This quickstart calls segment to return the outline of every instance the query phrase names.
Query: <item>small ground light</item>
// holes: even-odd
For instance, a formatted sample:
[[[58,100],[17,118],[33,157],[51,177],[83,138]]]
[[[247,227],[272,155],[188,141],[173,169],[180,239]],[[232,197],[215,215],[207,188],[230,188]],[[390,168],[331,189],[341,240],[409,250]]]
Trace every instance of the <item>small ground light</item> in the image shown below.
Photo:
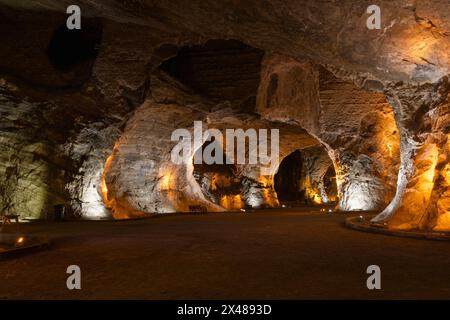
[[[244,209],[240,209],[241,212],[246,212],[246,210]]]
[[[25,238],[22,236],[21,236],[17,238],[15,243],[17,247],[18,246],[23,245],[25,241]]]
[[[283,203],[282,206],[282,208],[285,208],[286,207]]]
[[[328,212],[331,213],[334,211],[331,209],[329,209]]]

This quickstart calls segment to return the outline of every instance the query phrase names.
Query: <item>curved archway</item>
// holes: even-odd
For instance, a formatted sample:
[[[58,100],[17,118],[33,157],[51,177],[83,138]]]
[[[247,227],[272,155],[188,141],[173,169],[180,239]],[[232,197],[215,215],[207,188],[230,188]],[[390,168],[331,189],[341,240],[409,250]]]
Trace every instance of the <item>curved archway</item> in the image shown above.
[[[274,188],[281,203],[294,202],[298,204],[326,204],[335,202],[337,198],[336,175],[333,164],[327,153],[323,147],[316,147],[300,150],[296,150],[287,156],[282,160],[274,177]]]
[[[240,175],[238,166],[234,164],[228,164],[227,157],[224,151],[221,163],[215,163],[209,164],[202,161],[202,163],[195,163],[194,159],[199,153],[202,155],[204,150],[209,146],[217,141],[213,140],[211,141],[206,141],[201,148],[197,150],[192,160],[193,162],[193,175],[200,187],[206,199],[228,210],[238,210],[245,207],[242,197],[242,189],[243,177]],[[223,149],[223,146],[220,142],[219,146]]]
[[[304,200],[308,203],[325,203],[339,199],[341,210],[365,210],[378,204],[380,196],[374,197],[370,191],[382,184],[377,181],[361,192],[359,180],[369,177],[376,177],[377,163],[385,160],[367,156],[380,154],[376,148],[382,147],[385,132],[391,130],[390,126],[383,127],[382,135],[376,129],[378,123],[384,123],[386,105],[381,105],[377,113],[359,113],[357,121],[339,123],[339,130],[331,131],[328,117],[337,110],[335,105],[330,107],[325,103],[327,96],[316,85],[308,89],[312,92],[293,101],[286,88],[295,85],[292,81],[303,76],[305,86],[315,82],[316,70],[314,65],[289,61],[290,68],[280,68],[285,65],[281,58],[267,61],[264,69],[267,73],[260,82],[258,77],[245,78],[245,69],[233,74],[233,67],[207,82],[199,81],[205,76],[220,72],[214,62],[231,62],[233,57],[249,55],[256,59],[248,63],[253,66],[262,63],[257,50],[234,40],[210,40],[203,45],[185,46],[175,54],[173,47],[165,48],[172,57],[165,55],[165,59],[152,75],[152,84],[163,88],[152,92],[147,120],[153,119],[172,129],[177,128],[165,121],[173,121],[175,126],[181,117],[203,122],[209,128],[225,129],[233,128],[245,130],[265,128],[280,129],[280,158],[270,172],[263,170],[261,165],[249,164],[233,168],[239,173],[227,172],[220,167],[200,167],[190,164],[179,170],[166,165],[168,160],[167,155],[159,154],[153,166],[164,171],[152,173],[153,185],[161,187],[166,178],[166,171],[177,171],[176,185],[154,193],[151,200],[139,194],[141,189],[131,186],[125,177],[123,182],[131,191],[117,185],[119,195],[129,198],[133,206],[147,211],[160,212],[187,211],[192,199],[201,199],[206,205],[225,210],[235,210],[247,207],[255,208],[276,207],[280,205],[277,193],[276,171],[280,164],[280,160],[297,150],[306,154],[308,148],[319,147],[329,166],[321,166],[320,174],[305,174],[301,182],[287,181],[293,189],[277,190],[279,194],[296,195],[293,200]],[[256,114],[250,109],[241,107],[254,94],[259,82],[260,105],[282,109],[286,100],[296,108],[295,114],[286,119],[286,113],[266,114],[259,109]],[[328,86],[340,94],[345,93],[341,101],[352,101],[347,94],[355,89],[346,83],[342,83],[322,70],[320,82],[324,89]],[[156,127],[150,130],[142,123],[142,128],[132,134],[139,136],[143,130],[163,141],[168,141],[169,137],[161,137]],[[240,88],[235,90],[223,89],[229,86],[228,72],[234,75],[233,85]],[[352,141],[358,143],[355,152],[347,152]],[[354,130],[348,129],[350,125],[359,126],[356,141]],[[308,102],[308,110],[300,110],[299,103]],[[253,85],[238,87],[242,78]],[[318,109],[324,106],[329,107],[326,115],[322,115]],[[341,128],[352,131],[344,136],[338,134]],[[368,136],[373,141],[369,146],[363,142]],[[170,154],[169,144],[163,147],[166,153]],[[192,128],[192,123],[183,122],[183,126]],[[161,110],[161,115],[155,118],[155,110]],[[328,192],[323,180],[327,174]],[[308,170],[314,171],[314,165],[310,163]],[[358,197],[361,193],[364,197],[362,202]],[[141,119],[134,119],[140,126]],[[117,179],[123,179],[116,171]],[[366,174],[360,178],[354,174]],[[162,149],[157,140],[154,144]],[[293,72],[285,75],[286,70]],[[386,145],[390,145],[391,141],[387,140]],[[281,164],[280,173],[285,165]],[[174,182],[173,175],[169,180]],[[264,95],[266,87],[268,94]]]
[[[277,171],[274,177],[274,188],[277,194],[278,198],[280,202],[285,202],[306,199],[304,191],[300,189],[301,185],[302,173],[302,167],[303,161],[301,152],[298,150],[296,150],[281,161]]]

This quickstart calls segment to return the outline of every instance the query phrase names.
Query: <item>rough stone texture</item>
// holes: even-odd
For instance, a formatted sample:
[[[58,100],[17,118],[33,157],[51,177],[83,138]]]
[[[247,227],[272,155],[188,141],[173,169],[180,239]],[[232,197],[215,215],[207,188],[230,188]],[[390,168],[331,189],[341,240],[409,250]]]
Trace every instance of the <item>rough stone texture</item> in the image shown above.
[[[242,105],[244,110],[247,105],[247,111],[253,111],[256,94],[259,83],[261,61],[264,54],[263,51],[246,45],[241,42],[234,40],[210,40],[203,45],[181,47],[176,56],[163,62],[159,68],[188,86],[195,92],[214,101],[220,102],[226,100],[230,101],[235,105]]]
[[[336,170],[340,203],[339,207],[343,210],[368,210],[383,209],[392,199],[395,193],[395,184],[397,175],[399,154],[399,135],[395,122],[393,112],[383,95],[358,88],[350,82],[338,79],[329,72],[308,62],[299,62],[287,57],[275,55],[265,57],[257,102],[257,110],[264,118],[298,124],[320,140],[327,148]]]
[[[389,88],[387,92],[389,99],[397,113],[397,121],[402,129],[401,142],[401,165],[398,179],[397,192],[395,198],[385,210],[372,220],[375,222],[387,222],[391,228],[402,229],[420,229],[433,228],[437,230],[449,230],[448,211],[448,179],[449,147],[448,143],[449,105],[448,97],[450,88],[447,77],[434,86],[429,84],[418,86],[398,83]]]
[[[100,122],[95,122],[82,129],[73,139],[68,141],[65,145],[65,151],[78,165],[78,171],[71,176],[66,185],[69,195],[67,201],[75,216],[90,219],[102,219],[111,217],[110,212],[105,208],[103,200],[99,191],[101,187],[101,177],[103,173],[106,159],[115,142],[119,137],[121,132],[115,125],[107,126]]]
[[[18,97],[17,92],[7,92],[0,87],[0,103],[2,107],[0,111],[0,174],[1,178],[0,191],[0,211],[15,214],[20,214],[23,218],[39,216],[47,216],[53,212],[53,205],[61,203],[66,196],[65,187],[66,173],[72,169],[70,160],[62,156],[55,155],[54,150],[58,149],[56,142],[58,133],[52,132],[52,128],[41,130],[45,123],[49,122],[57,125],[49,115],[55,106],[48,104],[34,104]],[[39,112],[34,111],[38,107]]]
[[[294,201],[315,204],[324,204],[336,201],[337,194],[334,169],[333,163],[324,147],[312,147],[298,150],[283,159],[281,162],[274,180],[276,192],[280,201],[285,202]],[[335,180],[330,180],[327,174],[332,176]]]
[[[46,0],[32,1],[0,0],[0,37],[5,44],[0,50],[0,75],[4,81],[0,83],[1,139],[1,207],[12,207],[24,216],[43,217],[53,204],[63,202],[69,203],[75,216],[108,217],[99,190],[106,160],[136,108],[141,108],[150,91],[155,104],[173,104],[174,94],[155,83],[152,87],[150,76],[162,61],[174,56],[179,47],[204,43],[211,39],[235,39],[266,53],[258,96],[258,111],[266,121],[282,121],[305,129],[326,147],[336,169],[340,207],[344,209],[382,209],[396,192],[395,200],[374,220],[395,228],[432,228],[450,231],[448,183],[448,80],[442,78],[450,72],[450,14],[447,1],[425,1],[383,0],[378,3],[382,11],[382,30],[367,30],[366,25],[366,9],[372,1],[285,0],[213,1],[96,1],[80,0],[85,28],[91,28],[96,44],[95,53],[65,68],[58,67],[58,59],[47,51],[66,19],[65,8],[72,3],[68,0]],[[27,195],[36,191],[36,199],[50,199],[42,209]],[[230,105],[237,114],[236,106],[223,101],[215,110],[203,110],[207,113]],[[399,135],[401,165],[396,187],[398,161]],[[252,182],[246,183],[249,196],[257,186]],[[252,176],[258,176],[257,169],[247,168]],[[182,101],[175,104],[181,107],[186,104]],[[389,102],[384,101],[383,90]]]
[[[429,225],[436,230],[448,230],[450,227],[450,145],[450,94],[447,89],[447,95],[445,99],[438,107],[432,120],[432,124],[433,132],[437,133],[433,136],[435,144],[439,148],[434,175],[434,183],[433,188],[427,209]]]
[[[97,181],[95,177],[101,175],[106,155],[109,153],[120,132],[115,125],[110,126],[107,118],[103,116],[100,122],[95,122],[91,112],[86,112],[83,108],[92,108],[93,101],[75,94],[55,95],[52,100],[42,101],[42,97],[25,87],[23,92],[6,80],[2,80],[0,84],[1,124],[0,135],[2,142],[1,165],[2,169],[2,199],[0,203],[4,210],[20,214],[22,218],[52,218],[53,206],[59,204],[67,204],[72,216],[97,217],[108,217],[109,213],[105,212],[101,199],[95,191]]]
[[[382,94],[359,89],[347,81],[338,80],[324,69],[320,69],[319,82],[319,93],[321,108],[321,115],[320,124],[321,132],[320,136],[333,150],[334,158],[337,164],[337,178],[340,196],[340,207],[344,210],[353,210],[358,209],[371,210],[384,208],[392,199],[396,189],[395,184],[399,166],[399,131],[396,125],[393,111]]]
[[[314,148],[310,148],[302,150],[303,160],[303,170],[305,173],[304,178],[301,184],[301,190],[304,190],[306,198],[311,202],[317,204],[333,202],[337,200],[337,190],[335,184],[336,184],[335,180],[331,181],[327,181],[327,174],[331,170],[332,174],[332,178],[335,178],[334,169],[334,165],[325,149],[322,147],[318,147]]]
[[[331,64],[347,72],[363,74],[385,80],[435,81],[450,71],[450,60],[447,54],[450,42],[447,36],[450,29],[450,15],[447,2],[439,0],[430,1],[382,0],[377,3],[382,9],[382,29],[374,31],[366,27],[367,7],[374,3],[368,0],[359,1],[347,0],[337,2],[325,0],[274,0],[266,1],[252,0],[238,3],[232,0],[218,2],[196,0],[191,2],[162,0],[157,2],[146,0],[124,2],[114,1],[110,2],[82,0],[78,2],[86,16],[98,16],[118,23],[138,25],[152,30],[156,33],[167,35],[166,39],[177,36],[179,40],[188,37],[192,39],[232,38],[243,40],[251,45],[295,57],[307,56],[323,64]],[[57,1],[53,0],[26,1],[2,0],[3,4],[16,8],[32,10],[65,12],[70,0]]]
[[[111,208],[115,218],[132,216],[141,213],[189,212],[189,205],[205,205],[210,210],[218,211],[220,208],[209,205],[192,175],[193,165],[176,165],[171,163],[170,154],[176,143],[170,140],[172,131],[178,128],[191,128],[194,120],[202,120],[201,115],[198,111],[174,104],[158,104],[150,100],[140,107],[128,123],[123,134],[116,145],[104,173],[107,192],[107,206],[112,200]]]
[[[237,210],[247,206],[256,208],[277,206],[278,202],[273,187],[273,176],[279,164],[278,158],[272,169],[273,173],[268,175],[261,174],[261,165],[242,164],[234,166],[233,177],[228,177],[217,169],[196,179],[193,174],[194,166],[193,162],[177,165],[171,162],[171,152],[177,142],[171,141],[172,132],[176,129],[185,128],[192,133],[194,121],[202,121],[204,129],[219,129],[225,135],[225,128],[258,129],[277,128],[280,132],[281,156],[295,150],[318,145],[318,141],[297,126],[288,125],[281,123],[272,123],[259,119],[254,115],[236,113],[232,107],[223,109],[221,106],[194,95],[185,87],[164,73],[159,72],[151,77],[151,93],[143,105],[138,108],[127,123],[122,135],[115,145],[113,152],[106,162],[103,178],[96,191],[103,194],[103,199],[115,218],[123,218],[151,213],[188,212],[191,206],[203,206],[209,211]],[[246,154],[258,151],[249,149],[248,144]],[[196,150],[192,150],[191,159]],[[219,185],[223,190],[216,190]],[[233,189],[227,192],[226,187]],[[210,112],[211,108],[218,111]],[[237,181],[225,181],[232,179]]]
[[[243,189],[240,195],[245,205],[254,208],[279,206],[279,203],[274,188],[274,177],[283,158],[295,151],[318,146],[320,145],[319,141],[313,137],[300,127],[280,122],[274,122],[260,119],[255,115],[233,113],[232,109],[218,111],[208,116],[208,123],[211,128],[215,128],[224,132],[226,128],[240,128],[244,130],[251,129],[257,130],[262,129],[279,129],[279,156],[271,166],[245,164],[247,165],[237,165],[237,176],[243,185]],[[247,158],[249,153],[258,151],[247,148],[246,153]],[[261,167],[265,167],[270,172],[262,172]],[[271,154],[270,143],[269,144],[268,154]]]
[[[104,181],[100,187],[106,204],[115,218],[125,218],[135,216],[139,216],[148,213],[189,212],[189,206],[198,205],[203,205],[210,211],[223,211],[221,207],[215,205],[205,198],[193,176],[193,163],[175,165],[171,160],[171,150],[178,143],[170,140],[173,130],[184,128],[192,131],[194,121],[203,121],[206,116],[206,110],[210,107],[200,98],[187,99],[183,92],[177,92],[173,88],[171,93],[163,96],[164,100],[169,96],[175,99],[170,102],[159,100],[160,92],[156,91],[154,96],[149,97],[136,111],[127,123],[122,135],[115,145],[113,152],[107,162],[103,176]],[[160,81],[161,85],[160,89],[168,93],[171,89],[170,85],[164,86],[162,81],[154,77],[152,83]],[[192,149],[191,157],[195,154]],[[182,102],[178,99],[183,96]]]

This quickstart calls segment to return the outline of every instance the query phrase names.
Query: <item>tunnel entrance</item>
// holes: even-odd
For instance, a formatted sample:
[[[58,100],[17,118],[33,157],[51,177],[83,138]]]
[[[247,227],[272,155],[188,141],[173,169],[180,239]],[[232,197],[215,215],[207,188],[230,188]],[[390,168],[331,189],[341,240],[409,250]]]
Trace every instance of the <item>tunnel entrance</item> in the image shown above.
[[[331,204],[337,201],[337,196],[336,175],[333,164],[326,151],[323,147],[315,147],[300,150],[296,150],[284,158],[280,164],[277,172],[274,177],[274,188],[280,203],[292,202],[296,202],[307,205]]]
[[[302,176],[302,156],[300,151],[298,149],[283,159],[276,174],[274,178],[274,182],[275,190],[277,194],[279,201],[284,202],[291,201],[300,200],[304,199],[304,193],[300,188],[300,184]]]
[[[101,20],[96,18],[87,18],[83,20],[83,25],[82,29],[68,30],[65,24],[62,25],[55,30],[49,42],[46,52],[50,64],[59,72],[66,74],[66,78],[70,79],[73,86],[81,85],[89,79],[92,73],[92,69],[96,59],[102,42],[103,30],[103,25]]]
[[[239,175],[237,166],[233,164],[227,164],[225,152],[224,155],[222,164],[207,164],[203,162],[200,164],[193,163],[193,175],[202,190],[203,193],[208,200],[221,206],[229,210],[234,210],[242,208],[244,205],[241,195],[242,189],[242,179]],[[206,147],[215,142],[214,140],[210,141],[206,141],[196,152],[202,154]]]
[[[261,64],[264,53],[264,51],[254,48],[236,40],[230,40],[217,39],[208,41],[202,45],[187,46],[180,48],[175,56],[162,62],[159,68],[191,89],[195,93],[203,96],[213,101],[219,102],[230,101],[234,106],[238,106],[245,111],[252,112],[255,108],[257,91],[260,79]]]

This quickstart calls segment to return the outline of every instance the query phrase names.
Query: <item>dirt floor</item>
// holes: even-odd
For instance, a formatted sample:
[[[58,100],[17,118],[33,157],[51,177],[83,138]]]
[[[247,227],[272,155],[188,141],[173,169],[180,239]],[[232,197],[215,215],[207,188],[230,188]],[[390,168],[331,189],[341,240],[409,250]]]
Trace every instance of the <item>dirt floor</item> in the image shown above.
[[[174,215],[135,221],[113,222],[82,222],[40,223],[23,225],[23,231],[49,236],[53,242],[50,248],[0,260],[0,299],[108,299],[215,299],[352,298],[393,299],[408,298],[450,298],[450,242],[411,239],[359,232],[345,228],[342,223],[348,214],[333,214],[313,213],[304,208],[272,210],[250,213],[231,213],[196,215]],[[382,274],[382,290],[367,290],[366,285],[366,267],[373,264],[380,265]],[[66,270],[69,265],[79,265],[82,273],[82,289],[70,291],[66,288]]]

